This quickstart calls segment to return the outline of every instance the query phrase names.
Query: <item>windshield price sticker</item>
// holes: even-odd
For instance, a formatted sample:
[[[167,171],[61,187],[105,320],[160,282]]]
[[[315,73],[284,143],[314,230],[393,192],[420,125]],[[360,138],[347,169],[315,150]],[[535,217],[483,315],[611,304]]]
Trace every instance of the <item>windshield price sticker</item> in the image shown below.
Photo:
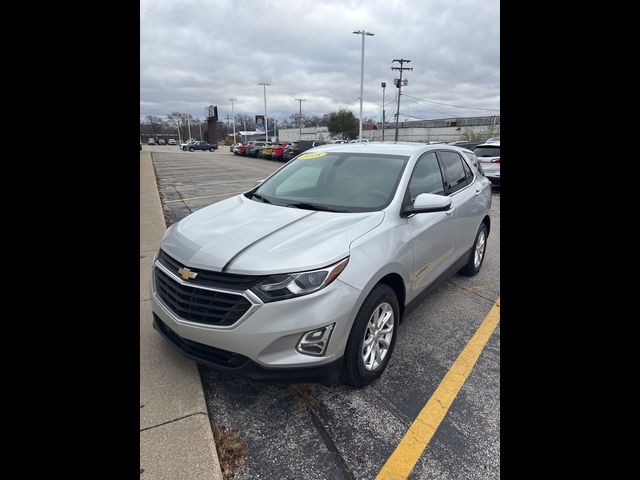
[[[303,154],[298,157],[298,160],[307,160],[324,156],[326,155],[326,152],[312,152],[314,153],[309,153]]]

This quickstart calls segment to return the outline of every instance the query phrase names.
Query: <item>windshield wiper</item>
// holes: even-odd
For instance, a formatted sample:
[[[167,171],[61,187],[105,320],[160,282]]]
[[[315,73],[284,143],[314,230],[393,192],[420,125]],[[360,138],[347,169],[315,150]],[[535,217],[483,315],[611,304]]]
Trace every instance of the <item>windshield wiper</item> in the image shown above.
[[[259,199],[264,203],[269,203],[269,204],[273,203],[260,194],[254,193],[252,193],[252,197],[255,197]]]
[[[292,207],[296,208],[313,210],[324,211],[343,213],[349,213],[345,210],[336,209],[317,204],[306,202],[295,202],[297,203],[292,203],[285,205],[288,207]]]

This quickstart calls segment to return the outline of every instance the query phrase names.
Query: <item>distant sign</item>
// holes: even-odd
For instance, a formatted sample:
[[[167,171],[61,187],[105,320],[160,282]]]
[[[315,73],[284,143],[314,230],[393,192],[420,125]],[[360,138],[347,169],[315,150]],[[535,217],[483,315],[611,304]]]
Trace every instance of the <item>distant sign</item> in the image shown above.
[[[264,115],[256,115],[255,118],[256,126],[256,130],[261,132],[263,133],[265,132],[265,128]]]
[[[218,117],[217,106],[212,105],[208,107],[208,117],[210,118],[214,118],[217,120]]]

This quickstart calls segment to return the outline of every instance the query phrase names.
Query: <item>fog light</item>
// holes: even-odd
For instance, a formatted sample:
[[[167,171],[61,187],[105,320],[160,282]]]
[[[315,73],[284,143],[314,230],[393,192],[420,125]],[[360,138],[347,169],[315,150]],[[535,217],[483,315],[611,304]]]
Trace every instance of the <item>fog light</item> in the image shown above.
[[[325,352],[335,323],[330,325],[316,330],[314,330],[307,332],[303,335],[296,348],[299,353],[315,356],[322,356]]]

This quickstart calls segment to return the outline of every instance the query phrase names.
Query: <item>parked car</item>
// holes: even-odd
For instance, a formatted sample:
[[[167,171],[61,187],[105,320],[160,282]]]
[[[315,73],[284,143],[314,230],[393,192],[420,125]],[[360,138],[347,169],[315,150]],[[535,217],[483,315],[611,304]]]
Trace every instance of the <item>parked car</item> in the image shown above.
[[[148,141],[148,145],[155,145],[155,140],[153,138],[149,138]]]
[[[244,142],[238,149],[238,154],[243,156],[246,155],[246,150],[256,141],[246,141],[248,142]]]
[[[325,144],[325,142],[316,140],[298,140],[300,141],[295,141],[286,147],[283,153],[283,160],[287,161],[305,151],[316,146]]]
[[[263,157],[261,158],[271,159],[272,153],[274,147],[274,143],[266,143],[261,149],[258,156]]]
[[[263,141],[253,141],[253,143],[249,142],[250,143],[251,143],[245,151],[245,155],[248,156],[258,157],[259,154],[262,148],[266,143]]]
[[[283,160],[283,156],[285,148],[289,145],[291,144],[291,142],[285,141],[280,141],[276,144],[275,144],[271,154],[271,158],[274,160],[279,160],[279,161]]]
[[[493,137],[487,140],[485,143],[491,143],[500,142],[500,136],[496,136],[498,137]]]
[[[197,141],[190,143],[187,147],[188,151],[192,152],[196,150],[207,151],[214,152],[212,151],[217,150],[218,146],[204,141]]]
[[[165,140],[161,138],[161,139],[158,140],[158,145],[165,145],[166,143],[166,141]]]
[[[352,140],[348,143],[369,143],[368,139],[353,139],[355,140]]]
[[[233,147],[232,152],[236,155],[240,154],[239,153],[239,151],[240,147],[245,143],[239,142],[241,143],[236,143]]]
[[[490,180],[492,184],[498,187],[500,186],[500,142],[493,142],[491,143],[485,143],[477,146],[473,151],[481,164],[482,172],[483,170],[485,176]]]
[[[234,148],[235,148],[240,145],[242,144],[240,143],[234,143],[230,145],[230,152],[234,153]]]
[[[180,148],[184,151],[186,151],[190,148],[188,147],[197,141],[196,140],[190,139],[191,140],[187,140],[180,144]]]
[[[151,271],[150,286],[154,328],[187,357],[210,367],[255,378],[291,382],[336,382],[341,377],[358,388],[371,383],[383,373],[393,352],[406,307],[439,280],[459,271],[466,275],[476,275],[482,267],[490,228],[491,183],[464,156],[461,149],[452,146],[399,143],[373,143],[366,145],[334,145],[311,149],[281,168],[251,190],[200,209],[168,228],[163,237]]]
[[[168,145],[176,145],[177,143],[175,139],[169,139],[167,142]]]
[[[485,142],[477,141],[457,141],[449,143],[449,145],[458,146],[456,147],[472,150],[477,146]]]
[[[334,140],[331,142],[329,143],[334,144],[340,144],[349,143],[345,140],[339,139],[338,140]]]

